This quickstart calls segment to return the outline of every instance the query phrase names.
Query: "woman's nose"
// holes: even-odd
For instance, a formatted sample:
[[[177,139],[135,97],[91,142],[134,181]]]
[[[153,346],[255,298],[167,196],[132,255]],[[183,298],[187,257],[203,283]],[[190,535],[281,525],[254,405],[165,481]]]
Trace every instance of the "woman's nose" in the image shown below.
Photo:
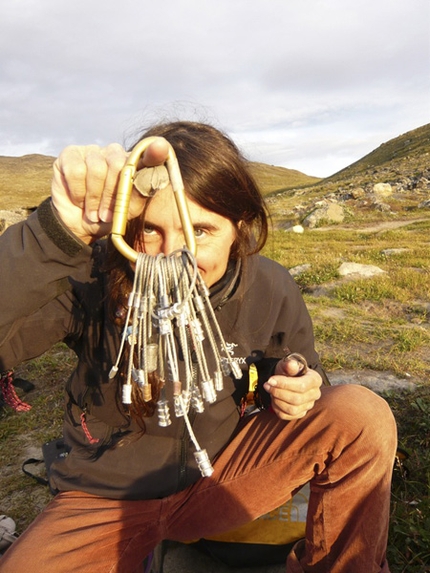
[[[185,245],[185,239],[183,233],[177,233],[173,234],[169,234],[164,236],[162,241],[161,248],[161,252],[166,256],[179,249],[182,249]]]

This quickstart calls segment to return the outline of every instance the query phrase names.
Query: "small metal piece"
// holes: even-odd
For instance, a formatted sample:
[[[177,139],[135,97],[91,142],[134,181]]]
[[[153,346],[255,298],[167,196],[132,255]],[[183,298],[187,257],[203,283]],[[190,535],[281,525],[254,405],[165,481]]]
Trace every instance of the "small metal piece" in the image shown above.
[[[131,404],[132,402],[131,395],[132,391],[132,387],[131,384],[124,384],[122,387],[122,402],[125,404]]]
[[[144,365],[146,372],[151,373],[156,371],[158,362],[158,344],[153,343],[149,343],[146,347],[146,361]]]
[[[127,329],[127,340],[130,345],[136,344],[137,340],[136,334],[137,333],[133,332],[133,327],[131,326],[130,325]]]
[[[236,361],[232,360],[231,363],[232,375],[233,373],[234,378],[239,379],[241,379],[243,375],[242,371]]]
[[[189,412],[189,408],[191,403],[191,394],[189,390],[183,390],[182,395],[182,400],[185,411]]]
[[[224,387],[223,379],[223,375],[221,371],[219,370],[218,370],[214,372],[214,378],[215,390],[218,392],[222,391]]]
[[[204,404],[199,389],[196,387],[194,387],[192,392],[191,399],[191,404],[194,410],[198,413],[202,413],[204,410]]]
[[[289,353],[283,358],[283,362],[296,361],[299,367],[299,369],[296,375],[295,376],[297,377],[302,376],[307,373],[309,369],[306,358],[302,355],[298,353]]]
[[[183,417],[184,415],[184,404],[179,395],[175,395],[174,398],[174,409],[175,415],[178,419],[178,417]]]
[[[232,370],[230,363],[230,361],[225,357],[221,357],[220,363],[222,371],[224,375],[225,376],[229,376]]]
[[[142,386],[144,382],[144,375],[143,371],[132,367],[131,372],[131,377],[135,383],[136,382],[140,386]]]
[[[174,381],[173,384],[173,392],[174,396],[180,396],[182,392],[182,385],[180,381]]]
[[[214,470],[209,459],[209,457],[206,450],[204,449],[195,452],[194,455],[196,461],[199,469],[203,477],[209,477],[213,474]]]
[[[118,366],[114,365],[113,365],[108,375],[109,379],[114,379],[118,371]]]
[[[157,404],[158,421],[159,427],[166,427],[171,425],[170,411],[168,401],[165,399],[160,399]]]
[[[209,403],[214,403],[216,400],[216,393],[214,385],[212,378],[208,380],[202,381],[201,385],[202,389],[203,399]]]
[[[143,399],[146,403],[147,402],[151,401],[152,397],[152,389],[150,384],[149,383],[142,385],[142,389]]]
[[[196,339],[200,342],[202,342],[205,338],[203,330],[201,323],[198,319],[195,319],[191,321],[191,325],[193,329]]]
[[[159,329],[160,335],[167,335],[171,333],[172,331],[172,327],[171,322],[169,319],[165,318],[161,318],[158,322]]]

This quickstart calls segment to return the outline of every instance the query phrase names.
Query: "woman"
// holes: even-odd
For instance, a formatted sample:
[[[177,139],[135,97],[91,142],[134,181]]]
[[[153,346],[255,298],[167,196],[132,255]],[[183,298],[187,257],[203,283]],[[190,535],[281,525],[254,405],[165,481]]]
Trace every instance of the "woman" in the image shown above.
[[[281,505],[301,486],[310,481],[311,489],[305,542],[299,543],[288,557],[287,571],[369,573],[389,570],[385,558],[389,513],[391,473],[396,445],[395,422],[385,402],[367,389],[351,386],[321,388],[324,374],[315,348],[310,319],[294,281],[282,267],[258,254],[267,237],[267,219],[263,200],[238,149],[225,135],[208,125],[180,122],[156,126],[143,136],[162,136],[174,147],[181,169],[197,244],[197,265],[210,291],[212,304],[232,358],[246,374],[242,379],[228,374],[217,399],[192,420],[193,432],[213,463],[214,473],[201,478],[183,418],[173,418],[169,427],[160,427],[154,412],[161,385],[158,376],[151,376],[153,400],[144,402],[135,390],[130,405],[123,405],[119,396],[126,362],[120,362],[120,372],[113,378],[108,375],[117,358],[133,276],[133,266],[101,238],[110,232],[117,181],[127,155],[119,145],[66,148],[55,163],[51,197],[25,222],[10,229],[1,239],[2,272],[15,277],[15,287],[2,293],[0,366],[3,371],[48,349],[54,343],[62,339],[77,353],[78,364],[67,385],[64,436],[72,451],[67,458],[54,464],[50,484],[60,492],[1,560],[3,573],[26,572],[31,554],[33,572],[134,572],[161,539],[190,540],[232,529]],[[183,246],[184,238],[171,187],[166,182],[132,190],[126,239],[135,249],[151,255],[168,254]],[[258,394],[265,409],[254,415],[241,417],[241,405],[248,389],[247,370],[254,363],[258,372]],[[163,164],[167,154],[166,141],[157,138],[145,152],[141,163],[146,169]],[[301,353],[310,368],[299,378],[300,363],[285,358],[286,353]],[[159,167],[148,173],[152,181],[165,179]]]

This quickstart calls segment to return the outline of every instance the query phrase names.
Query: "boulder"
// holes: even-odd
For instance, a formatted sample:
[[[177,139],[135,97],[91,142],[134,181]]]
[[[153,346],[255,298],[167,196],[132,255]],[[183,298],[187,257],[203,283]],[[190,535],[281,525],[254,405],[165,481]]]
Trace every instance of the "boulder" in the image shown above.
[[[292,232],[299,234],[303,234],[304,233],[304,229],[302,225],[295,225],[291,228]]]
[[[356,263],[351,262],[349,263],[344,263],[339,267],[338,271],[340,276],[346,276],[356,274],[362,277],[372,277],[377,275],[386,273],[387,272],[376,266]]]
[[[362,199],[366,194],[364,189],[360,187],[354,189],[352,189],[350,193],[351,197],[356,200],[358,199]]]
[[[299,265],[290,269],[289,268],[289,272],[293,277],[297,277],[310,270],[311,268],[311,264],[305,263],[306,264]]]
[[[382,199],[385,198],[389,197],[393,194],[393,190],[391,184],[387,183],[376,183],[373,187],[373,192],[376,198]]]
[[[339,223],[344,221],[345,215],[345,211],[343,206],[338,203],[330,203],[320,204],[323,202],[319,202],[320,205],[305,218],[302,223],[304,227],[313,228],[317,226],[319,222],[325,220],[334,223]]]

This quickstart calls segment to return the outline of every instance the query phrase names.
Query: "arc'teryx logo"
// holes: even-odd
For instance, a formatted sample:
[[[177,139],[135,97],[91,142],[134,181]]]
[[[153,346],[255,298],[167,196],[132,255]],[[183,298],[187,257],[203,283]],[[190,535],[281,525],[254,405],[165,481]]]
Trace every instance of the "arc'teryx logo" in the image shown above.
[[[227,350],[233,360],[239,364],[246,364],[246,360],[245,357],[238,357],[234,356],[234,349],[238,347],[238,345],[239,344],[226,342],[226,344]]]

